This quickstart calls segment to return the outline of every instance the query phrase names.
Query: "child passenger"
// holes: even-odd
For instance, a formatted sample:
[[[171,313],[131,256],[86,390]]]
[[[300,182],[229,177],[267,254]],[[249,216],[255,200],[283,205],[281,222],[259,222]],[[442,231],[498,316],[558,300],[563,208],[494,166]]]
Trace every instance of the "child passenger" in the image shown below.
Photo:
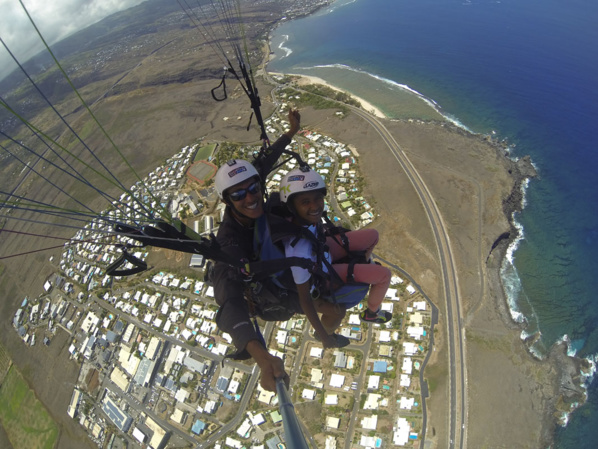
[[[323,178],[314,170],[306,167],[293,169],[285,175],[280,185],[280,198],[292,215],[292,220],[295,224],[306,227],[317,237],[323,237],[322,218],[324,210],[324,200],[326,193],[326,187]],[[392,314],[381,310],[380,306],[390,283],[391,273],[388,268],[372,263],[355,264],[353,273],[354,281],[371,285],[366,308],[359,316],[362,321],[381,324],[387,322],[392,318]],[[326,334],[314,307],[311,295],[313,281],[309,270],[299,267],[290,268],[298,291],[301,306],[315,331],[317,337],[325,347],[335,347],[333,335]],[[370,260],[374,248],[378,241],[378,232],[373,228],[346,232],[350,251],[365,251],[365,260]],[[326,244],[329,250],[323,254],[341,279],[346,282],[350,264],[338,262],[348,255],[340,240],[332,237],[326,237]],[[317,257],[311,241],[305,238],[290,237],[283,240],[286,257],[296,256],[310,258],[315,262]],[[327,271],[326,266],[322,263],[322,270]]]

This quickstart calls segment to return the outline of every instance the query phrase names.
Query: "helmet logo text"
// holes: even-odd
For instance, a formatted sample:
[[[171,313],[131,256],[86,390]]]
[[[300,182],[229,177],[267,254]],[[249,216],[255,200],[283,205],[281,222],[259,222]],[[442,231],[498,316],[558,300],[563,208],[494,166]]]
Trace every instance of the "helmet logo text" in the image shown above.
[[[228,176],[232,178],[233,177],[240,173],[247,171],[246,167],[242,166],[241,166],[233,170],[232,170],[228,172]]]

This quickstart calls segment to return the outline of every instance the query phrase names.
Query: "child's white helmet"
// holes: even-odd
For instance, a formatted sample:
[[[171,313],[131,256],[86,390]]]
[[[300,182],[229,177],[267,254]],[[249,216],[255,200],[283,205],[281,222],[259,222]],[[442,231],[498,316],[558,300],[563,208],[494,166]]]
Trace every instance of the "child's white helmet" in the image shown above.
[[[326,191],[326,185],[324,180],[321,175],[314,170],[308,167],[294,168],[284,176],[280,184],[280,199],[282,203],[287,203],[292,195],[298,193],[316,190],[324,190],[324,194]]]

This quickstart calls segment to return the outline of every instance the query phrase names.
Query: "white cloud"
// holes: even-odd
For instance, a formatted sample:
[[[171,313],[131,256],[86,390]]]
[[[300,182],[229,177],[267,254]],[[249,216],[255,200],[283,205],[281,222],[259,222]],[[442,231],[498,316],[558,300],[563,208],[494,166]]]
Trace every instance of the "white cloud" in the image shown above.
[[[113,13],[141,3],[146,0],[21,0],[47,43],[51,45],[73,33],[90,25]],[[37,33],[31,24],[19,0],[0,0],[0,37],[22,64],[43,49],[43,45]],[[0,44],[0,80],[17,67],[3,46]]]

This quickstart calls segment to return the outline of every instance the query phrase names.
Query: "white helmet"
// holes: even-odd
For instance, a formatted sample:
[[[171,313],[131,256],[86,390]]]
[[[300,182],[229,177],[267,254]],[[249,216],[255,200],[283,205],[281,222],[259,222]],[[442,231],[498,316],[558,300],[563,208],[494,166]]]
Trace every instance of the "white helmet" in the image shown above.
[[[326,185],[324,180],[320,174],[308,167],[294,169],[287,173],[283,178],[280,184],[280,199],[282,203],[287,203],[292,195],[298,193],[316,190],[326,190]]]
[[[248,179],[257,176],[259,179],[259,175],[256,169],[250,162],[240,159],[234,159],[228,161],[220,167],[215,176],[215,188],[220,199],[224,199],[223,196],[225,190]]]

